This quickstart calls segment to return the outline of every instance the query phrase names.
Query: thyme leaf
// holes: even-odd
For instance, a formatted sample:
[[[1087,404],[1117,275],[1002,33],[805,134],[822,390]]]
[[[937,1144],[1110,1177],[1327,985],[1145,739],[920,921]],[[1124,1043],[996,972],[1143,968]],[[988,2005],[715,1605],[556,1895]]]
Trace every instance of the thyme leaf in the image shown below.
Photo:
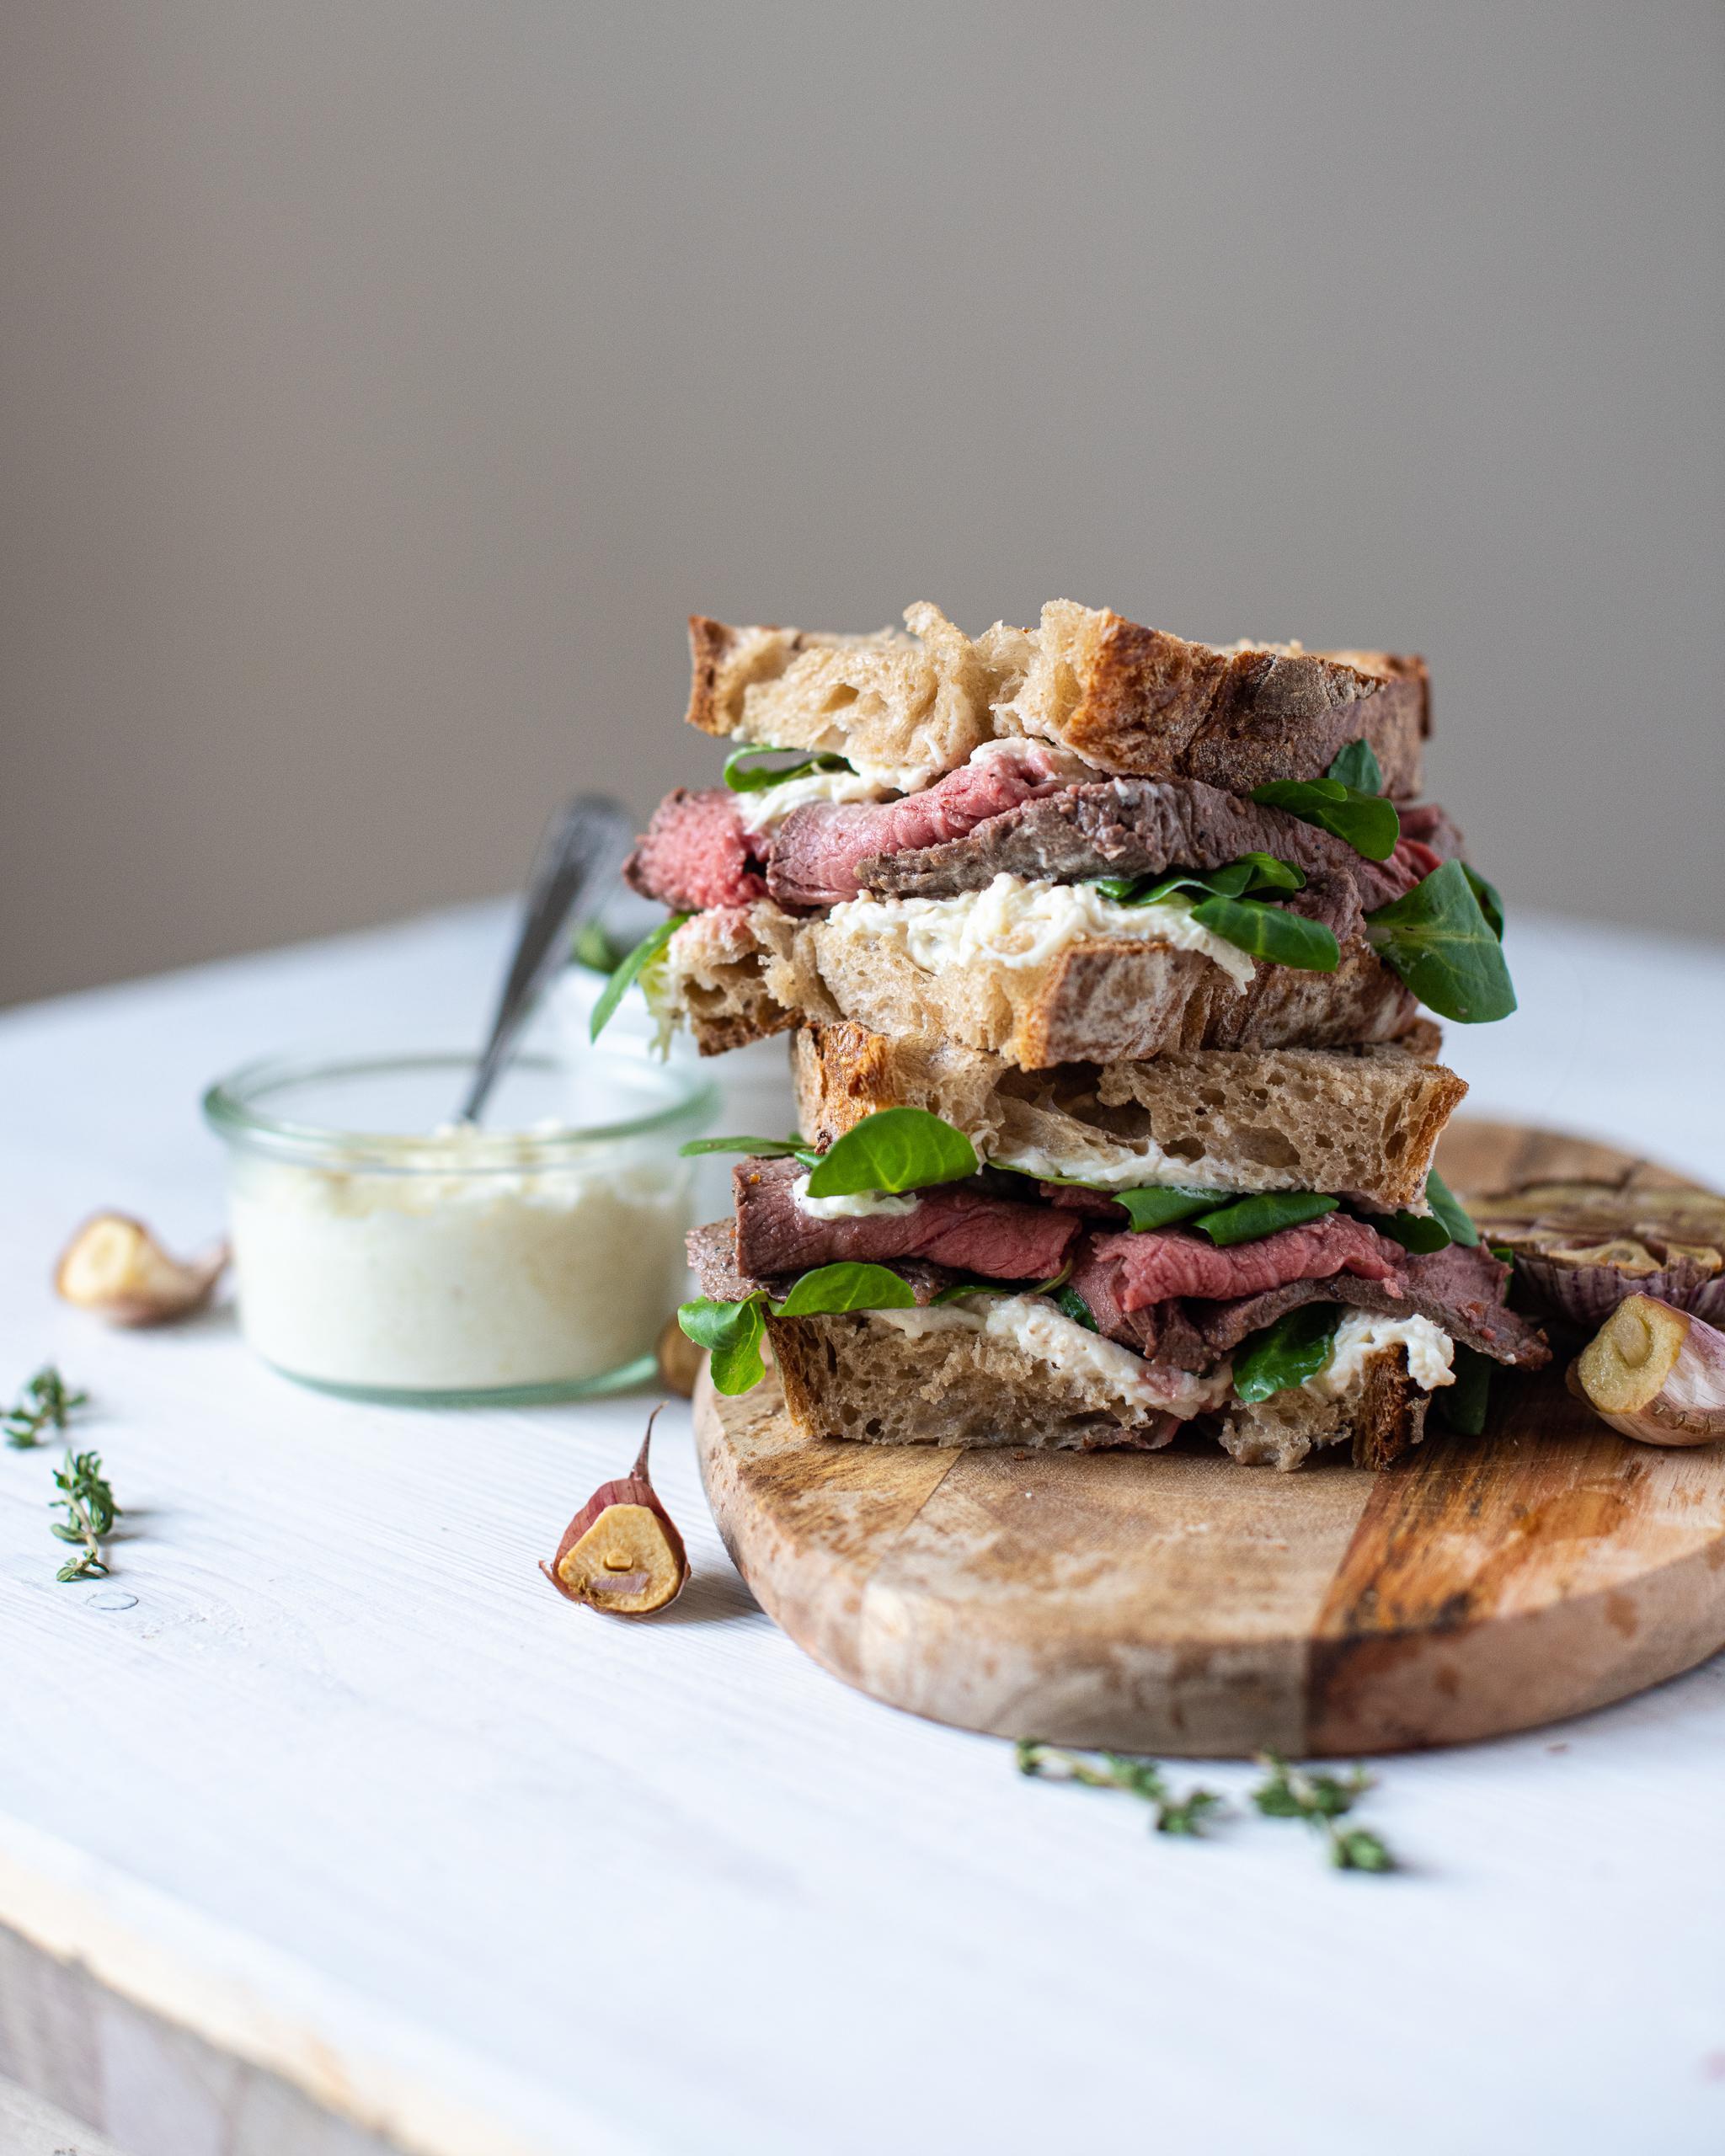
[[[1221,1796],[1200,1786],[1178,1798],[1169,1788],[1156,1762],[1107,1751],[1097,1753],[1093,1758],[1036,1740],[1021,1738],[1015,1748],[1017,1771],[1029,1777],[1069,1780],[1090,1787],[1118,1789],[1137,1797],[1154,1807],[1153,1829],[1158,1833],[1194,1838],[1202,1835],[1205,1822],[1226,1809]]]
[[[105,1576],[109,1569],[102,1555],[102,1541],[110,1534],[120,1512],[109,1482],[102,1476],[100,1455],[93,1452],[76,1454],[67,1451],[62,1467],[55,1472],[54,1484],[62,1495],[50,1501],[51,1509],[65,1511],[67,1518],[51,1523],[51,1533],[61,1541],[78,1546],[82,1554],[68,1559],[56,1573],[60,1582]]]
[[[1331,1863],[1338,1868],[1382,1874],[1396,1868],[1393,1857],[1382,1840],[1369,1829],[1339,1825],[1361,1796],[1374,1786],[1374,1778],[1360,1765],[1343,1775],[1324,1771],[1311,1772],[1291,1767],[1281,1755],[1267,1750],[1258,1756],[1268,1778],[1252,1795],[1254,1806],[1263,1817],[1301,1819],[1325,1837]]]
[[[0,1429],[3,1429],[8,1447],[17,1449],[32,1449],[47,1441],[49,1433],[64,1432],[73,1412],[88,1403],[88,1395],[82,1390],[68,1390],[56,1365],[45,1365],[23,1387],[16,1401],[0,1417]]]

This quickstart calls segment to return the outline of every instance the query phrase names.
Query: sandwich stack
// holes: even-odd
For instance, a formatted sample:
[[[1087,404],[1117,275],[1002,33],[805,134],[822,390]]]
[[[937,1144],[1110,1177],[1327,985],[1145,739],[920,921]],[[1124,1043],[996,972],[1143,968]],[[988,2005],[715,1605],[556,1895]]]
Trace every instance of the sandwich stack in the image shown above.
[[[1348,1444],[1358,1463],[1381,1466],[1422,1439],[1429,1410],[1460,1428],[1482,1428],[1490,1372],[1549,1360],[1543,1336],[1506,1304],[1509,1275],[1431,1169],[1434,1145],[1466,1088],[1439,1061],[1437,1017],[1475,1024],[1513,1010],[1498,903],[1442,808],[1419,800],[1429,697],[1423,663],[1382,653],[1198,644],[1064,600],[1028,630],[998,625],[973,641],[929,604],[907,610],[908,632],[853,637],[693,621],[692,724],[732,743],[722,787],[670,795],[637,847],[628,877],[670,916],[624,963],[595,1021],[637,977],[664,1022],[687,1027],[703,1054],[788,1033],[800,1129],[701,1142],[736,1152],[734,1217],[690,1238],[702,1295],[679,1314],[723,1392],[745,1391],[776,1364],[788,1413],[809,1438],[947,1445],[1160,1448],[1188,1427],[1245,1462],[1295,1467],[1316,1448]]]

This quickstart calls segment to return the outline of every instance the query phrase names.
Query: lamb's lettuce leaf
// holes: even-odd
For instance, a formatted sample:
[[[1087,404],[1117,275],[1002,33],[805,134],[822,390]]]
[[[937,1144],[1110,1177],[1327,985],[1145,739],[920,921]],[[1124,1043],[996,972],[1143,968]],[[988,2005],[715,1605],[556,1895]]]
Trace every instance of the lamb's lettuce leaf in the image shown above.
[[[1501,943],[1504,928],[1504,910],[1501,895],[1493,883],[1464,862],[1461,867],[1487,925]]]
[[[1483,1433],[1489,1406],[1490,1381],[1494,1365],[1488,1357],[1459,1341],[1453,1343],[1453,1384],[1434,1390],[1431,1396],[1432,1410],[1447,1428],[1460,1433],[1477,1436]]]
[[[1362,737],[1348,744],[1338,754],[1328,768],[1326,776],[1359,794],[1381,795],[1385,787],[1381,766],[1369,742]]]
[[[1340,838],[1364,857],[1381,861],[1391,857],[1400,835],[1400,820],[1394,804],[1377,792],[1366,791],[1332,776],[1310,781],[1280,780],[1255,787],[1249,797],[1255,802],[1280,808]]]
[[[714,1389],[727,1396],[745,1393],[765,1377],[762,1348],[767,1312],[776,1316],[830,1314],[856,1310],[912,1307],[916,1299],[908,1283],[885,1266],[845,1261],[817,1268],[802,1275],[777,1305],[759,1290],[735,1304],[701,1297],[679,1306],[678,1325],[689,1339],[711,1353],[710,1369]]]
[[[1334,971],[1339,962],[1339,949],[1330,929],[1254,896],[1261,891],[1286,892],[1303,888],[1306,879],[1300,869],[1263,851],[1252,851],[1219,869],[1131,878],[1097,878],[1096,888],[1105,899],[1128,907],[1150,906],[1178,894],[1193,895],[1192,919],[1228,942],[1267,961],[1302,969]]]
[[[742,792],[765,791],[782,783],[819,772],[848,771],[853,768],[843,756],[828,752],[801,752],[751,744],[733,751],[726,759],[723,771],[724,782],[729,790]],[[768,766],[757,760],[793,755],[799,759],[788,766]]]
[[[1248,1337],[1236,1351],[1232,1361],[1234,1390],[1242,1401],[1251,1405],[1300,1385],[1322,1370],[1331,1354],[1333,1337],[1342,1315],[1339,1305],[1313,1302],[1289,1311],[1270,1326]]]
[[[863,1118],[835,1142],[811,1171],[807,1191],[811,1198],[826,1198],[873,1192],[900,1193],[963,1179],[978,1173],[980,1163],[971,1139],[936,1114],[908,1106],[881,1109]]]
[[[590,1019],[590,1038],[595,1041],[614,1015],[626,991],[661,954],[677,929],[692,916],[686,911],[673,914],[642,939],[614,969],[594,1006]]]
[[[1263,1237],[1320,1218],[1337,1209],[1339,1200],[1334,1196],[1299,1192],[1273,1192],[1252,1194],[1195,1218],[1192,1224],[1216,1246],[1225,1247]]]
[[[1367,935],[1378,955],[1397,972],[1421,1001],[1440,1016],[1463,1023],[1487,1022],[1507,1017],[1517,1008],[1514,991],[1498,942],[1460,862],[1452,859],[1443,863],[1404,895],[1366,915]]]
[[[1142,1232],[1189,1220],[1228,1202],[1226,1193],[1209,1190],[1167,1187],[1146,1187],[1105,1192],[1099,1193],[1114,1198],[1128,1212],[1131,1232]]]

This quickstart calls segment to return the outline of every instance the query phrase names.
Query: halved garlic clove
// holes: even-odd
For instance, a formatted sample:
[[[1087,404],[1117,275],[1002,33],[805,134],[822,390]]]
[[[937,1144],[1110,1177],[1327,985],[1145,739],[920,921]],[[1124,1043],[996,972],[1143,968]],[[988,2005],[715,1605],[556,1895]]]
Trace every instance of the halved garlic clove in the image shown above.
[[[77,1230],[59,1259],[54,1284],[61,1298],[122,1326],[148,1326],[190,1315],[207,1305],[231,1254],[225,1241],[191,1261],[179,1261],[165,1251],[143,1222],[118,1213],[100,1213]]]
[[[1609,1424],[1632,1439],[1658,1445],[1690,1446],[1725,1438],[1725,1335],[1699,1318],[1641,1294],[1623,1300],[1573,1365],[1572,1385]]]
[[[653,1410],[637,1460],[628,1476],[601,1485],[566,1528],[553,1563],[539,1568],[565,1598],[610,1614],[634,1617],[651,1615],[674,1601],[689,1577],[690,1568],[681,1537],[652,1486],[648,1458],[653,1427],[660,1409]]]

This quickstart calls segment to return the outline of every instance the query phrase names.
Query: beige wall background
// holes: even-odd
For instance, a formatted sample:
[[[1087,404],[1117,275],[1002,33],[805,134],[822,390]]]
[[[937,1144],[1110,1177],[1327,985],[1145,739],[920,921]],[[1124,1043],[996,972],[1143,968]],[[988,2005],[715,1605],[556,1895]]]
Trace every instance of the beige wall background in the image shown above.
[[[37,995],[382,918],[511,883],[549,807],[577,784],[617,790],[638,810],[716,759],[681,728],[686,612],[869,628],[927,595],[973,629],[1065,594],[1210,639],[1251,635],[1423,649],[1437,680],[1434,778],[1513,901],[1707,933],[1725,921],[1721,592],[1725,561],[1724,12],[1676,0],[1317,4],[574,4],[574,0],[5,0],[0,53],[0,1000]]]

